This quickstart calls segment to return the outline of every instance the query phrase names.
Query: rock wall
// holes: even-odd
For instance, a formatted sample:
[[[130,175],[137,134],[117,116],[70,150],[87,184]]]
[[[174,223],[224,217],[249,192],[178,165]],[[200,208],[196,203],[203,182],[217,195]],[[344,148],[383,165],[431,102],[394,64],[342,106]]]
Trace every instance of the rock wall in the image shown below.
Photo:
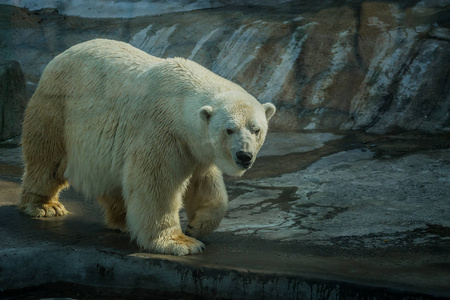
[[[231,6],[144,17],[101,19],[63,16],[53,9],[44,9],[32,12],[10,6],[0,6],[0,56],[21,62],[31,89],[35,86],[46,64],[55,56],[74,44],[97,37],[109,38],[125,41],[153,55],[164,57],[180,56],[194,60],[220,75],[241,85],[262,102],[272,101],[280,109],[272,123],[272,129],[280,131],[313,130],[360,130],[377,133],[410,131],[439,132],[450,130],[450,0],[394,1],[349,1],[324,1],[319,4],[311,1],[277,3],[276,7],[264,6]]]
[[[6,140],[20,135],[22,122],[23,113],[27,102],[24,76],[19,64],[14,61],[0,61],[0,141]]]

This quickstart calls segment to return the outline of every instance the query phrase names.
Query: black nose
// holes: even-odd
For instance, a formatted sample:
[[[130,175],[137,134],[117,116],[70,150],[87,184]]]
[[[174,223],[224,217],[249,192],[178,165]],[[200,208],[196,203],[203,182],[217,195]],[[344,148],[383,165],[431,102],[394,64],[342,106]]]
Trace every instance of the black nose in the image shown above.
[[[240,151],[236,153],[236,156],[240,161],[245,162],[250,162],[252,160],[253,156],[251,153],[242,151]]]

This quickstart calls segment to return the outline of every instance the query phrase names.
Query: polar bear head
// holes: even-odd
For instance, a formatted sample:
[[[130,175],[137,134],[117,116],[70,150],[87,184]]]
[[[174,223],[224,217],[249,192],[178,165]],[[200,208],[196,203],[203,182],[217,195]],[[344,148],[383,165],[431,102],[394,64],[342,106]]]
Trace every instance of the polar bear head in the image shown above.
[[[229,175],[236,176],[241,176],[248,169],[252,166],[259,151],[265,140],[268,128],[268,122],[274,114],[276,110],[275,106],[270,103],[260,104],[255,98],[244,92],[230,91],[217,95],[212,103],[216,103],[216,106],[212,105],[203,106],[199,111],[200,118],[208,128],[209,141],[213,149],[214,155],[214,162],[221,171]]]

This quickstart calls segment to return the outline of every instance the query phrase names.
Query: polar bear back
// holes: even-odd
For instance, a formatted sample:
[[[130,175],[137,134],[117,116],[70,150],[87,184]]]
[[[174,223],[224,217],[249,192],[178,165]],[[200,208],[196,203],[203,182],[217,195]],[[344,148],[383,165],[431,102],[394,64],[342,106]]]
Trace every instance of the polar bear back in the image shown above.
[[[179,113],[169,112],[171,107],[178,111],[178,106],[169,106],[167,94],[159,99],[157,95],[165,92],[160,90],[165,85],[154,80],[149,80],[148,73],[159,64],[163,64],[165,60],[151,56],[125,43],[98,39],[74,46],[55,58],[46,68],[41,79],[37,94],[51,94],[56,96],[50,97],[34,97],[38,101],[52,101],[56,103],[63,103],[61,115],[64,119],[65,146],[67,154],[67,167],[65,175],[73,186],[88,196],[93,197],[107,193],[112,189],[120,188],[126,151],[130,150],[130,145],[146,139],[160,139],[170,127],[166,126],[172,115],[175,119]],[[159,135],[152,138],[152,132]]]
[[[63,80],[55,80],[55,85],[64,89],[61,93],[65,104],[65,142],[68,162],[65,174],[73,186],[82,191],[85,195],[93,197],[106,193],[112,189],[120,187],[124,160],[125,143],[130,143],[141,127],[137,122],[139,110],[136,96],[144,92],[138,89],[144,87],[135,79],[147,70],[149,66],[162,60],[145,53],[124,43],[106,40],[95,40],[74,46],[56,58],[47,69],[51,70],[51,75],[55,76],[55,70],[61,70],[61,74],[65,74]]]

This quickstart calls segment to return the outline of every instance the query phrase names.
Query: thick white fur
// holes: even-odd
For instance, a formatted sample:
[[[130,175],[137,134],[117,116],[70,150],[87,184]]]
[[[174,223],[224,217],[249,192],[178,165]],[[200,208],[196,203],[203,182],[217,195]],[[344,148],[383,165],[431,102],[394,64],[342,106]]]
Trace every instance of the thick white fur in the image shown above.
[[[262,105],[239,86],[216,75],[192,61],[179,58],[163,59],[153,57],[125,43],[101,39],[96,39],[72,47],[51,61],[43,73],[38,89],[30,101],[26,111],[23,132],[23,149],[26,166],[24,177],[20,210],[32,216],[50,216],[63,215],[67,212],[58,199],[58,191],[69,183],[88,197],[96,197],[104,207],[107,226],[129,232],[141,247],[154,252],[181,255],[201,252],[204,246],[201,242],[182,233],[178,213],[184,201],[189,221],[187,233],[194,237],[200,237],[215,230],[227,211],[227,196],[221,171],[238,177],[246,171],[236,163],[236,152],[242,150],[256,155],[265,139],[268,121],[275,111],[275,107],[270,103]]]

